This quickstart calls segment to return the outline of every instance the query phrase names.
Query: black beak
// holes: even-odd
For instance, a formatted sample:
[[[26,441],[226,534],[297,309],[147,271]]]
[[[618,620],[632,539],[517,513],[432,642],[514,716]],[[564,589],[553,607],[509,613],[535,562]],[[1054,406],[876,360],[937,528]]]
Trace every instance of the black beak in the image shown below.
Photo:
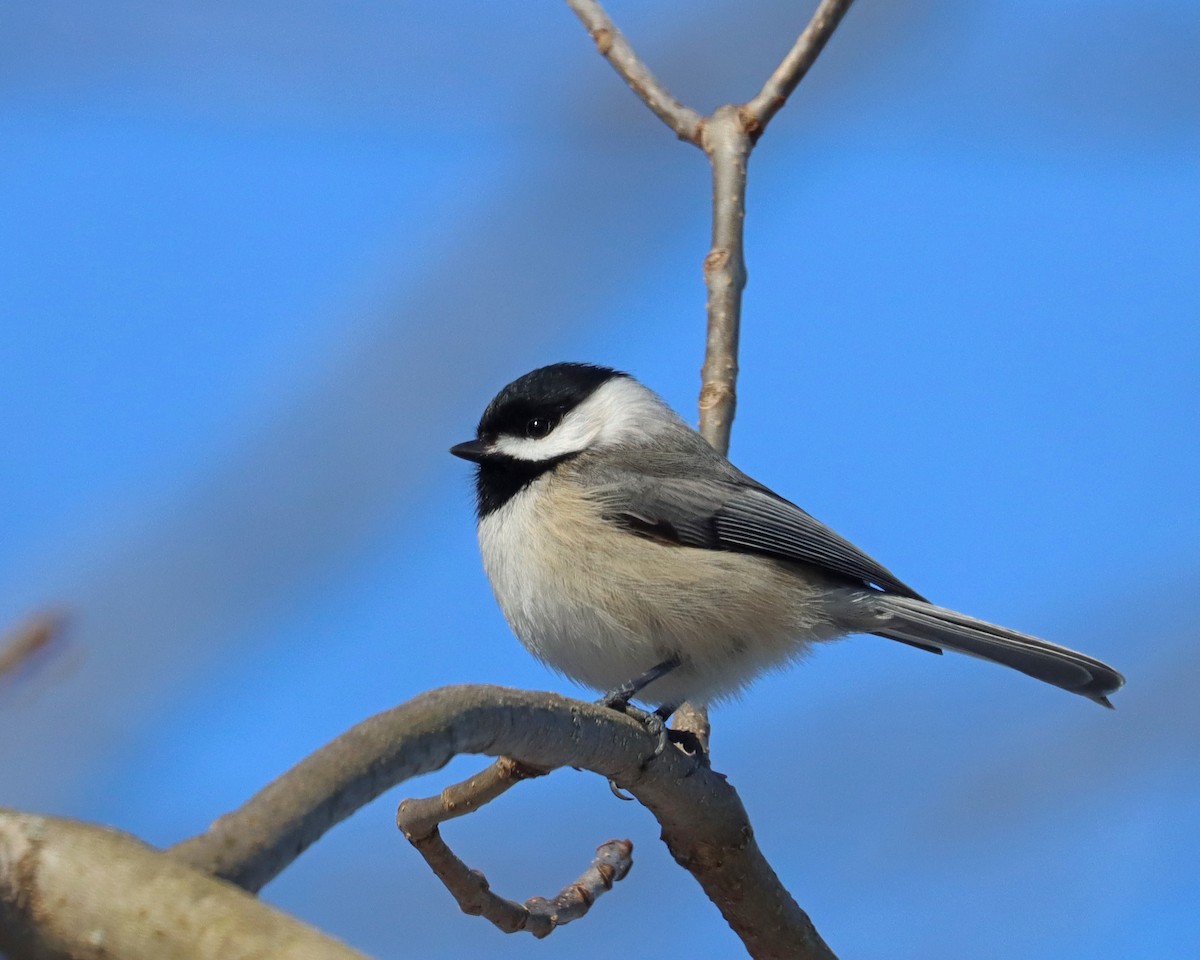
[[[453,455],[469,461],[480,463],[488,456],[489,452],[487,445],[483,441],[477,440],[466,441],[450,448],[449,452]]]

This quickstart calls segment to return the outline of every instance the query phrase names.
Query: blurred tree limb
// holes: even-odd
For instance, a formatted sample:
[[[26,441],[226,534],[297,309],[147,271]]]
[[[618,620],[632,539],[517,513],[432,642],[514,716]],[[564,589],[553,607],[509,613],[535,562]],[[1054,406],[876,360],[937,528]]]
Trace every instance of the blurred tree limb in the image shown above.
[[[160,960],[167,957],[200,960],[250,960],[268,956],[285,960],[365,960],[362,954],[264,903],[239,888],[192,869],[120,831],[58,818],[28,815],[0,808],[0,953],[12,960],[113,957],[122,960]]]
[[[43,610],[32,615],[0,636],[0,682],[8,680],[14,675],[23,671],[40,658],[44,657],[57,638],[61,637],[67,621],[66,614],[58,610]]]

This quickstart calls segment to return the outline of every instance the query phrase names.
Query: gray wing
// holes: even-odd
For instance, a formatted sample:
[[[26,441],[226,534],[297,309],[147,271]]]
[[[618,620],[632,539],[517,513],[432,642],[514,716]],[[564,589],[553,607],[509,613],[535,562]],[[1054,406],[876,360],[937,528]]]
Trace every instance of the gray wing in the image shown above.
[[[919,594],[876,561],[799,507],[768,491],[748,488],[728,500],[713,515],[712,521],[720,546],[768,554],[810,563],[820,567],[907,597],[922,599]]]
[[[637,534],[687,546],[754,553],[807,564],[889,592],[916,599],[925,599],[876,561],[797,506],[737,471],[722,458],[721,469],[711,480],[686,479],[687,469],[656,469],[653,460],[628,467],[592,487],[607,517]]]

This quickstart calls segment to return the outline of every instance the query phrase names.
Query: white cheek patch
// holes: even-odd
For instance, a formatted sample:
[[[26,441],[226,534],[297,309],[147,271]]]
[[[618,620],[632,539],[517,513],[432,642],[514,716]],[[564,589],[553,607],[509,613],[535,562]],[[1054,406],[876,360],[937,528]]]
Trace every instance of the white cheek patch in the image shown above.
[[[663,426],[680,422],[677,417],[656,394],[630,378],[621,377],[606,382],[581,404],[567,414],[548,436],[536,439],[503,434],[495,440],[493,450],[503,455],[525,461],[540,462],[580,452],[587,448],[631,440],[649,435]]]
[[[493,448],[496,453],[519,460],[534,462],[540,462],[579,452],[588,446],[588,438],[579,436],[573,431],[564,433],[565,421],[546,437],[537,439],[502,435],[494,442]]]

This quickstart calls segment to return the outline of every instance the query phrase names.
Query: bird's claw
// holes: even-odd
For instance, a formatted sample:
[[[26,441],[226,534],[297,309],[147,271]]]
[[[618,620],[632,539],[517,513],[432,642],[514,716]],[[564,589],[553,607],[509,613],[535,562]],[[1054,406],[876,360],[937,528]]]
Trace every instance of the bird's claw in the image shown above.
[[[626,697],[617,692],[606,696],[597,701],[598,705],[614,710],[641,723],[647,733],[656,738],[656,745],[654,751],[644,762],[643,766],[654,760],[662,754],[670,741],[670,733],[660,712],[648,712],[632,705]]]

